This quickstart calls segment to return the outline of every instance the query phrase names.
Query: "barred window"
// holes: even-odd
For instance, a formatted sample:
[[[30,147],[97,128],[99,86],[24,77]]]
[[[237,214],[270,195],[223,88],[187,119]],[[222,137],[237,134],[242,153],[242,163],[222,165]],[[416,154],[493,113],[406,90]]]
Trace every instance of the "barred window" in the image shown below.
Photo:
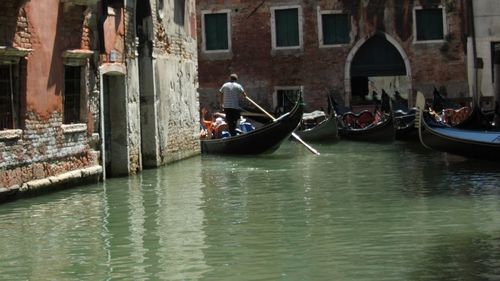
[[[0,130],[9,129],[14,129],[17,127],[18,111],[18,95],[14,85],[15,85],[14,77],[13,76],[14,66],[10,64],[0,65]]]
[[[290,111],[294,106],[300,93],[300,87],[284,87],[286,88],[277,89],[276,92],[276,105],[275,112],[279,117],[279,115]]]
[[[81,123],[80,115],[81,93],[81,66],[65,66],[65,73],[64,80],[65,78],[64,99],[64,124],[76,123]]]

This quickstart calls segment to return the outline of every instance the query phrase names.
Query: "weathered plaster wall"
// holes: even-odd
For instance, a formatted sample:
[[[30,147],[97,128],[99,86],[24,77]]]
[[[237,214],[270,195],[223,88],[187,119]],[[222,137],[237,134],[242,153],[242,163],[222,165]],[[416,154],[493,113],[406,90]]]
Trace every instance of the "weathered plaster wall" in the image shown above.
[[[173,2],[165,1],[162,10],[157,5],[157,1],[150,1],[152,13],[152,20],[154,28],[153,48],[154,85],[157,104],[157,112],[156,121],[158,128],[157,140],[159,144],[158,164],[164,164],[198,154],[199,150],[198,134],[199,130],[198,96],[196,90],[198,85],[197,76],[197,58],[195,26],[196,22],[195,1],[185,1],[184,24],[174,21],[174,10],[180,7],[175,7]],[[138,103],[140,92],[136,53],[128,52],[128,58],[130,62],[127,66],[129,74],[128,88],[130,101],[137,101],[135,108],[131,103],[130,110],[131,116],[139,116],[136,120],[131,122],[129,127],[131,134],[131,143],[135,143],[140,147],[140,133],[141,127]],[[131,38],[127,38],[127,45],[135,51],[137,47]]]
[[[193,31],[196,21],[195,1],[185,1],[185,8],[175,6],[174,1],[165,1],[161,19],[156,15],[160,13],[154,13],[155,29],[156,79],[157,89],[159,93],[159,130],[161,163],[167,163],[188,157],[199,153],[199,107],[197,91],[198,84],[197,67],[197,46],[196,35]],[[183,10],[184,16],[183,23],[174,17],[175,11]],[[154,9],[159,7],[152,5]]]
[[[446,86],[450,95],[459,96],[468,92],[467,87],[465,60],[465,43],[461,36],[463,32],[463,18],[460,0],[420,0],[407,0],[399,1],[389,0],[309,1],[301,0],[255,1],[249,0],[207,1],[197,0],[199,49],[200,102],[202,106],[215,107],[217,90],[231,72],[238,73],[241,81],[249,93],[264,106],[272,105],[271,95],[275,86],[303,86],[307,110],[311,110],[326,106],[326,92],[333,91],[343,94],[346,89],[346,79],[345,70],[348,63],[347,58],[357,43],[379,32],[389,35],[408,57],[404,58],[410,62],[411,88],[414,92],[419,90],[430,94],[433,87]],[[298,50],[272,51],[271,32],[271,7],[297,5],[302,7],[303,34],[304,46]],[[201,11],[215,11],[229,8],[231,12],[231,32],[232,48],[229,54],[209,54],[201,52],[203,44],[202,40]],[[428,7],[439,4],[446,8],[447,28],[450,34],[443,43],[417,44],[413,42],[413,7],[418,6]],[[346,12],[351,15],[351,43],[339,47],[319,48],[317,7],[323,10],[334,10]]]
[[[59,0],[48,0],[46,1],[1,1],[0,6],[0,36],[2,45],[24,48],[31,50],[26,60],[21,59],[20,70],[21,125],[15,130],[0,130],[0,188],[5,191],[12,187],[19,187],[34,180],[38,180],[97,165],[97,155],[89,145],[94,139],[89,137],[93,131],[93,113],[87,117],[88,124],[63,125],[62,113],[63,69],[63,51],[69,49],[89,49],[91,42],[91,30],[86,24],[86,8],[81,6],[60,5]]]
[[[493,69],[492,46],[492,42],[500,43],[500,6],[498,1],[492,0],[485,0],[481,1],[473,1],[473,9],[475,30],[477,54],[477,57],[483,61],[483,67],[478,70],[478,88],[481,95],[490,98],[494,96],[494,88],[492,71]],[[472,42],[472,38],[469,38],[468,51],[470,57],[468,66],[469,80],[472,93],[473,77],[473,64],[472,57],[473,51]]]
[[[103,25],[103,29],[104,49],[105,55],[101,57],[101,63],[124,63],[125,43],[125,13],[122,5],[115,4],[107,7],[107,15],[104,21]]]

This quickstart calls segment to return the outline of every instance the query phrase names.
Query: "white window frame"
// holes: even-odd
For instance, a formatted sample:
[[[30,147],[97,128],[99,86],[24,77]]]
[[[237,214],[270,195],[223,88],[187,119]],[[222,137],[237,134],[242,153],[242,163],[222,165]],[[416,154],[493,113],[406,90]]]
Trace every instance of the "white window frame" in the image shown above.
[[[438,43],[442,43],[446,41],[445,38],[447,37],[448,33],[448,26],[446,18],[446,11],[444,6],[443,5],[439,5],[436,7],[432,7],[437,9],[441,9],[442,13],[443,24],[442,29],[443,27],[443,39],[435,40],[417,40],[417,21],[416,14],[417,10],[425,10],[430,8],[419,6],[415,6],[413,9],[413,43],[415,44]]]
[[[297,90],[303,93],[303,86],[276,86],[274,87],[273,96],[273,108],[275,109],[278,105],[278,99],[277,94],[279,90]]]
[[[209,54],[216,53],[228,53],[230,52],[232,48],[231,31],[231,10],[229,9],[223,9],[219,10],[204,10],[200,13],[202,13],[201,21],[202,35],[202,52],[205,53]],[[227,29],[228,35],[227,33],[228,43],[228,49],[212,50],[207,50],[206,45],[205,21],[205,15],[210,14],[223,14],[221,13],[225,13],[227,18]]]
[[[303,16],[302,7],[299,5],[293,5],[289,6],[279,6],[271,7],[271,23],[272,49],[275,50],[291,50],[302,49],[303,47]],[[286,9],[297,9],[298,11],[299,38],[299,45],[297,46],[291,46],[279,47],[277,46],[276,29],[276,24],[275,11],[278,10],[284,10]]]
[[[342,47],[348,45],[352,43],[351,29],[350,28],[349,35],[349,41],[348,43],[338,44],[324,44],[323,30],[322,25],[322,17],[323,15],[332,14],[347,14],[349,19],[350,19],[350,14],[341,10],[321,10],[318,6],[317,11],[318,33],[318,37],[319,47],[322,48],[329,48]]]

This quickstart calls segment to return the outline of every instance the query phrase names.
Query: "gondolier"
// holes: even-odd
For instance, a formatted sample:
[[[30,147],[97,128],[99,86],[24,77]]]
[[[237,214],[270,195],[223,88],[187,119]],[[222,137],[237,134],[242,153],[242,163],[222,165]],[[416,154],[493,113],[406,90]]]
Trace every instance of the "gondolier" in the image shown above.
[[[239,102],[240,96],[246,97],[246,93],[243,87],[237,82],[238,78],[237,74],[230,74],[230,81],[224,84],[219,91],[220,93],[220,103],[223,108],[224,112],[226,116],[226,121],[228,125],[228,129],[231,136],[236,136],[236,129],[237,121],[240,117],[240,109]]]

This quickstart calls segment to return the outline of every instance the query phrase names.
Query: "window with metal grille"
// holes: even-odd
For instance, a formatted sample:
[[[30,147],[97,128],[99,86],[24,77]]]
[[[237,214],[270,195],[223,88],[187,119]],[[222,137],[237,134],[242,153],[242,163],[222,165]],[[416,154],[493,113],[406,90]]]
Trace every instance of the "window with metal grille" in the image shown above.
[[[300,89],[296,88],[291,88],[287,89],[280,89],[276,90],[276,95],[277,103],[275,111],[276,115],[278,116],[281,114],[288,112],[294,107],[295,103],[296,102],[300,92]]]
[[[299,13],[298,8],[291,8],[287,9],[277,9],[274,11],[275,21],[276,47],[291,47],[300,46],[299,31]]]
[[[12,74],[13,66],[9,64],[7,65],[0,65],[0,130],[9,129],[15,129],[16,109],[16,95],[14,91],[13,82],[13,76]]]
[[[64,124],[76,123],[80,123],[80,112],[81,90],[81,66],[65,66],[65,72],[64,105]]]
[[[350,42],[349,34],[350,32],[350,27],[349,18],[348,14],[344,14],[338,13],[334,14],[330,13],[328,14],[322,14],[321,17],[322,26],[323,44],[327,45],[346,44]]]
[[[443,40],[444,38],[443,9],[439,8],[433,8],[431,9],[421,9],[415,10],[416,20],[416,41],[422,41]]]
[[[213,13],[209,14],[204,14],[204,24],[205,46],[206,51],[224,50],[229,50],[228,31],[228,13]]]

